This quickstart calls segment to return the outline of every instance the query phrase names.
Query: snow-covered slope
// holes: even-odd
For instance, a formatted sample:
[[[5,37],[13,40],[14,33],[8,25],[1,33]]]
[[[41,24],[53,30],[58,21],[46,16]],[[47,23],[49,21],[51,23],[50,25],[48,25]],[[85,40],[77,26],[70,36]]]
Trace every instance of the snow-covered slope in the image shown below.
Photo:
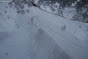
[[[10,8],[8,7],[7,3],[0,3],[0,57],[1,55],[0,59],[88,59],[88,36],[87,38],[88,32],[88,24],[75,21],[69,20],[68,19],[70,18],[63,18],[53,14],[48,13],[37,8],[38,7],[34,7],[28,8],[25,4],[25,8],[23,9],[28,10],[29,8],[30,12],[28,14],[25,10],[25,14],[20,14],[16,13],[16,11],[14,7]]]

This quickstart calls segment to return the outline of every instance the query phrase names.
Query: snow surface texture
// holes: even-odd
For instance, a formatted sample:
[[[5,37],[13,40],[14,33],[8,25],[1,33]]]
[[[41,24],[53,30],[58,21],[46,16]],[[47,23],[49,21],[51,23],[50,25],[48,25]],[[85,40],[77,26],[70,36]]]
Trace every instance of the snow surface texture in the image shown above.
[[[66,20],[70,18],[63,18],[46,12],[41,10],[36,7],[34,7],[28,8],[25,4],[25,10],[30,10],[30,12],[29,13],[21,14],[16,13],[16,11],[14,7],[10,8],[8,7],[7,3],[0,3],[0,59],[88,59],[88,24],[75,21],[75,22],[71,20]]]

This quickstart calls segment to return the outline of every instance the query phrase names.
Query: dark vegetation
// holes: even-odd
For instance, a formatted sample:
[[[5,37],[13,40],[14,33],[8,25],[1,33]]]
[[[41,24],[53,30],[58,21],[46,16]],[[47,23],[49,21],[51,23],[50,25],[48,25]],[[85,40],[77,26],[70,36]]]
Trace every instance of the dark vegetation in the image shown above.
[[[74,7],[75,9],[76,7],[76,10],[77,14],[73,16],[73,18],[79,21],[80,21],[88,23],[88,0],[78,0],[80,1],[74,0],[39,0],[38,4],[37,6],[34,2],[34,0],[12,0],[12,1],[8,3],[10,7],[14,6],[17,10],[17,13],[21,13],[24,14],[25,12],[23,9],[25,4],[29,6],[27,7],[29,7],[33,6],[38,7],[42,4],[46,5],[50,5],[49,4],[54,5],[56,2],[60,4],[59,9],[58,7],[59,11],[58,9],[59,15],[59,16],[62,15],[63,17],[63,12],[64,8],[68,7],[72,7],[72,3],[76,3]],[[53,10],[56,10],[51,6],[50,6],[51,10],[55,11]],[[81,17],[82,18],[79,17],[75,17],[79,15],[80,15]],[[45,2],[45,3],[44,4],[44,2]],[[81,20],[82,19],[84,20]]]

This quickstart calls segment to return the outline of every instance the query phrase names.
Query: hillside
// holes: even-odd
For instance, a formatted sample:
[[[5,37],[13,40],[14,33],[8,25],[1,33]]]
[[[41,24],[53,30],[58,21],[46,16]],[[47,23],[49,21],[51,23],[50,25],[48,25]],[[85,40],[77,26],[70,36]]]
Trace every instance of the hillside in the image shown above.
[[[9,7],[7,3],[0,3],[0,57],[1,55],[0,59],[88,59],[88,23],[85,23],[77,21],[70,20],[69,21],[70,17],[65,18],[60,16],[54,15],[56,14],[49,13],[38,8],[33,6],[29,8],[27,5],[23,5],[25,6],[24,8],[25,14],[24,12],[20,13],[17,13],[16,8],[12,7],[12,8]],[[68,15],[70,16],[73,14]],[[29,9],[29,13],[28,11]],[[68,12],[67,10],[66,12]]]

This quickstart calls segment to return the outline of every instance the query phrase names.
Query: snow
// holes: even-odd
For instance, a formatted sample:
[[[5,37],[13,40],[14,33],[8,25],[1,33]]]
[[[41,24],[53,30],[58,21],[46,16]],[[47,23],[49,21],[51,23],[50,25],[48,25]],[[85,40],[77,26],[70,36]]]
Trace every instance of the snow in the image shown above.
[[[72,3],[73,8],[75,5],[75,3]]]
[[[71,19],[74,15],[76,13],[76,9],[74,8],[65,8],[65,10],[63,10],[63,16],[69,19]]]
[[[37,4],[38,4],[39,0],[34,0],[34,3]]]
[[[15,9],[14,7],[10,8],[5,8],[7,5],[7,3],[0,3],[0,21],[0,57],[1,55],[0,59],[88,59],[88,36],[87,38],[88,32],[88,24],[76,21],[68,20],[71,17],[63,18],[53,14],[48,13],[45,11],[40,10],[39,8],[35,7],[27,8],[29,7],[25,6],[25,10],[28,9],[31,11],[29,13],[21,14],[17,14]],[[70,9],[73,11],[69,11],[69,9],[66,9],[68,13],[75,11],[73,10],[75,9]],[[69,16],[73,15],[74,14],[69,14]],[[4,11],[7,11],[7,13],[4,13]],[[64,12],[66,12],[65,10]]]
[[[52,11],[49,6],[45,6],[41,5],[40,8],[49,12],[53,12]]]

